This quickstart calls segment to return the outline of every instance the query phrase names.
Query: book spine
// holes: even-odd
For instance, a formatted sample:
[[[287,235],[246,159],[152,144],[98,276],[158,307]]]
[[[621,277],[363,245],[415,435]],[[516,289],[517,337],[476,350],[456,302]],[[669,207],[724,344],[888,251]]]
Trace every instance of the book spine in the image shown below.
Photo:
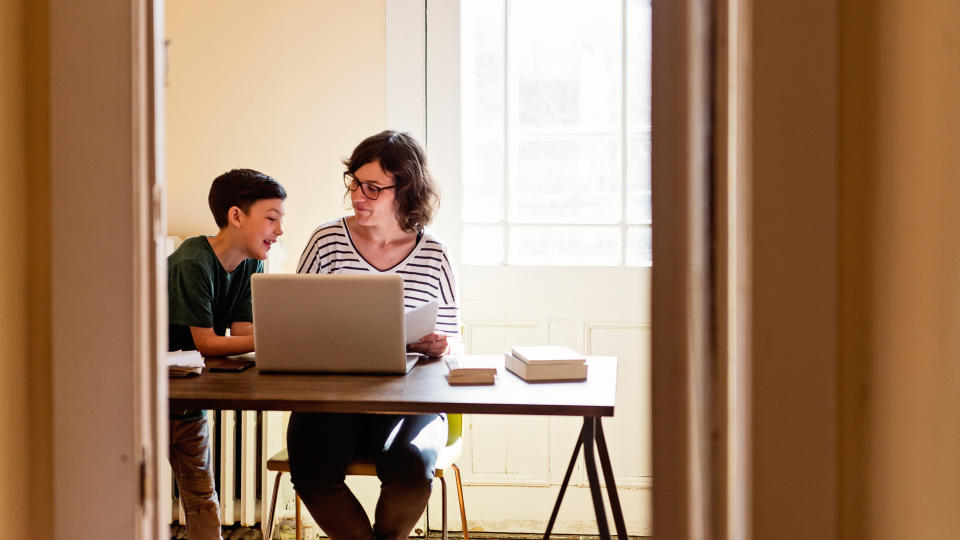
[[[504,365],[506,369],[512,372],[522,379],[527,380],[526,373],[527,364],[519,358],[510,353],[504,353],[505,361]]]

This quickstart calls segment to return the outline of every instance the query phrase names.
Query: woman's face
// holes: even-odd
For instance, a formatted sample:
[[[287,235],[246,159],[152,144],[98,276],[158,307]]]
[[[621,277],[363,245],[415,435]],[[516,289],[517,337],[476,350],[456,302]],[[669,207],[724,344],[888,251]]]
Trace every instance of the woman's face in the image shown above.
[[[395,197],[395,189],[382,189],[376,199],[371,199],[364,194],[364,189],[359,189],[349,192],[357,223],[364,226],[396,226],[398,222],[396,217],[398,210],[398,204]],[[374,160],[365,164],[356,170],[353,175],[357,181],[381,188],[385,188],[395,186],[395,180],[393,175],[381,169],[379,160]]]

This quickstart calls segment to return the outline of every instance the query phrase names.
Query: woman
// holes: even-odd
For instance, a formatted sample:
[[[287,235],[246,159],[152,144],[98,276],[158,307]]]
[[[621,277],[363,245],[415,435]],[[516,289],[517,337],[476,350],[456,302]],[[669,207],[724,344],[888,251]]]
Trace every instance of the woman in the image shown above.
[[[408,346],[409,350],[436,357],[459,345],[459,321],[456,286],[445,245],[426,229],[438,204],[437,189],[427,169],[423,150],[409,134],[386,131],[363,140],[345,162],[344,182],[355,214],[322,225],[315,230],[297,266],[300,273],[366,273],[397,274],[403,277],[405,305],[408,310],[436,299],[439,303],[437,331]],[[436,457],[448,440],[445,415],[382,415],[307,413],[294,413],[290,419],[287,435],[292,481],[303,502],[325,533],[332,539],[407,538],[421,515],[430,493]],[[373,459],[382,484],[372,526],[362,507],[344,483],[346,466],[357,457]]]

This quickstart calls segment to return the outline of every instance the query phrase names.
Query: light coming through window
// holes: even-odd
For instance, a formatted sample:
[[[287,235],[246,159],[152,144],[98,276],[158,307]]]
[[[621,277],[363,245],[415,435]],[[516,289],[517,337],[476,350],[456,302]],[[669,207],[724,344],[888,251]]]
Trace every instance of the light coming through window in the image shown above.
[[[462,0],[463,197],[463,264],[616,266],[651,265],[650,150],[650,0]]]

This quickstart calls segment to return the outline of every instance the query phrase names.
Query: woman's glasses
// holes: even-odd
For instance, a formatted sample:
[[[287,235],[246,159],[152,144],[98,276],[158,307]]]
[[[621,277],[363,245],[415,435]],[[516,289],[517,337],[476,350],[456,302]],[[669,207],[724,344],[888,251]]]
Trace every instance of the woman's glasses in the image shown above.
[[[381,191],[395,188],[395,185],[381,187],[369,182],[364,182],[359,180],[350,173],[346,172],[343,175],[345,187],[352,192],[357,190],[359,188],[364,196],[371,200],[376,200],[380,195]]]

